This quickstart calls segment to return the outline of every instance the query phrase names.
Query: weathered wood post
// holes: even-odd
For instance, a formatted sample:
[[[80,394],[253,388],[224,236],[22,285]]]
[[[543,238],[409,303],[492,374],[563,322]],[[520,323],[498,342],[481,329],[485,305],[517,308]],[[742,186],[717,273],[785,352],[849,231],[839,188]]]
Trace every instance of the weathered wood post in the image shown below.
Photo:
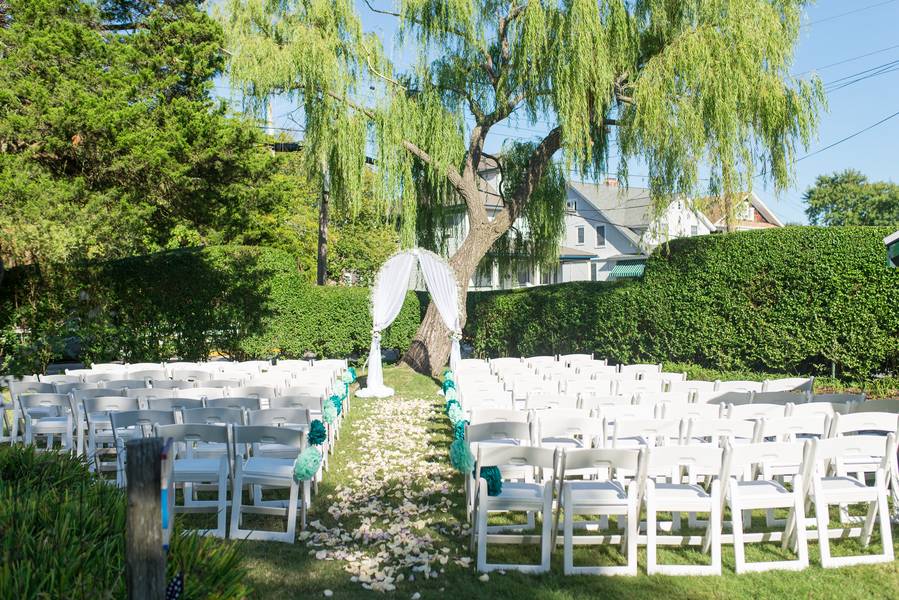
[[[125,551],[127,592],[129,600],[162,600],[165,596],[165,556],[163,546],[161,501],[161,455],[164,442],[159,438],[142,438],[126,441],[127,463],[126,467],[127,487],[126,545]]]

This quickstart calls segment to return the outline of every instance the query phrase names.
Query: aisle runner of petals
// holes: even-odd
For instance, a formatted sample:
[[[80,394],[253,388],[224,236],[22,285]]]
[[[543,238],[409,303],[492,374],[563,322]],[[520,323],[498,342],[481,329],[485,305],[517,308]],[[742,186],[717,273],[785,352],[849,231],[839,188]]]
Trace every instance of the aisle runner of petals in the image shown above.
[[[449,537],[461,542],[468,531],[467,527],[446,516],[456,503],[448,497],[453,472],[447,461],[443,443],[430,445],[427,422],[436,412],[431,402],[425,399],[390,398],[378,400],[376,410],[351,425],[364,446],[358,449],[358,459],[347,464],[348,475],[346,483],[337,487],[326,499],[335,526],[329,528],[319,520],[311,521],[308,529],[300,534],[317,560],[346,560],[346,571],[367,590],[394,591],[398,582],[439,577],[449,561],[467,568],[471,563],[470,557],[461,556],[437,537]]]

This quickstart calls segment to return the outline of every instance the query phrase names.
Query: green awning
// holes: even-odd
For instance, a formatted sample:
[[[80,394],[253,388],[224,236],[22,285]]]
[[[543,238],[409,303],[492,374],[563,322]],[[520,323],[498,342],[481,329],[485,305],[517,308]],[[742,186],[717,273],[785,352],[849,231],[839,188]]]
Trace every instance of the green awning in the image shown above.
[[[610,279],[634,278],[638,278],[643,276],[645,265],[644,261],[618,261],[610,272]]]

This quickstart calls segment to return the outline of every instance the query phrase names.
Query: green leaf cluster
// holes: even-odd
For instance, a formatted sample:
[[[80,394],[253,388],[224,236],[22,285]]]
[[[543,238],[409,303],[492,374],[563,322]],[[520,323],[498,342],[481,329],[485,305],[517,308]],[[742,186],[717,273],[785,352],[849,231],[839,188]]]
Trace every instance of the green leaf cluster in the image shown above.
[[[314,212],[306,177],[264,146],[265,139],[254,122],[232,115],[227,105],[210,97],[214,77],[222,72],[224,59],[222,30],[195,1],[69,0],[9,0],[9,26],[0,28],[0,257],[7,266],[88,258],[113,258],[197,244],[270,243],[307,250],[316,238],[294,228],[284,213],[301,222]]]
[[[308,352],[320,357],[348,357],[367,353],[371,339],[370,291],[366,288],[322,287],[309,285],[297,270],[294,257],[281,250],[252,247],[218,246],[161,252],[111,261],[70,262],[44,271],[32,266],[10,269],[0,293],[0,371],[20,373],[42,372],[50,361],[67,355],[88,362],[123,360],[134,362],[166,360],[175,357],[186,360],[201,360],[217,354],[236,359],[303,356]],[[406,348],[420,321],[419,299],[411,292],[400,314],[381,342],[385,348]]]
[[[102,481],[89,471],[84,458],[55,452],[39,453],[32,447],[3,446],[0,451],[0,550],[4,559],[0,565],[0,587],[7,598],[72,597],[121,598],[126,594],[124,555],[126,508],[125,491]],[[250,592],[240,546],[193,534],[185,535],[177,530],[173,533],[167,561],[168,578],[183,572],[185,585],[182,598],[233,600],[245,599]]]
[[[860,380],[899,369],[899,273],[884,266],[882,239],[890,229],[866,227],[791,227],[779,229],[679,239],[657,250],[648,261],[643,281],[575,283],[508,292],[476,293],[469,295],[467,334],[478,355],[486,356],[589,352],[621,362],[686,362],[723,371],[748,370],[781,373],[829,374],[833,362],[839,374]]]

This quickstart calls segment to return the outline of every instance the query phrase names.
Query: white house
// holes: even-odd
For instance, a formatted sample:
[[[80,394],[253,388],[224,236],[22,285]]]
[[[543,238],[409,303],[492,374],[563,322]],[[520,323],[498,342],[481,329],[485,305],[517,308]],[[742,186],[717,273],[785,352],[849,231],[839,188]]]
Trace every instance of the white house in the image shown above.
[[[560,245],[558,262],[550,265],[530,265],[524,262],[502,277],[497,266],[487,259],[471,280],[469,289],[483,291],[578,281],[607,281],[642,275],[645,261],[652,249],[668,240],[713,233],[725,230],[723,215],[714,212],[711,220],[689,200],[674,200],[660,216],[653,211],[648,188],[620,187],[616,179],[608,179],[601,183],[567,182],[565,228]],[[745,205],[738,209],[737,228],[750,228],[782,226],[774,215],[753,192],[746,196]],[[501,174],[494,162],[485,160],[486,164],[481,171],[481,187],[488,216],[492,218],[504,207],[498,190]],[[445,246],[448,255],[452,255],[468,232],[467,215],[461,205],[458,212],[451,212],[447,219],[448,231]],[[715,204],[705,198],[703,205],[716,211]],[[520,229],[527,225],[519,220],[515,225]]]

